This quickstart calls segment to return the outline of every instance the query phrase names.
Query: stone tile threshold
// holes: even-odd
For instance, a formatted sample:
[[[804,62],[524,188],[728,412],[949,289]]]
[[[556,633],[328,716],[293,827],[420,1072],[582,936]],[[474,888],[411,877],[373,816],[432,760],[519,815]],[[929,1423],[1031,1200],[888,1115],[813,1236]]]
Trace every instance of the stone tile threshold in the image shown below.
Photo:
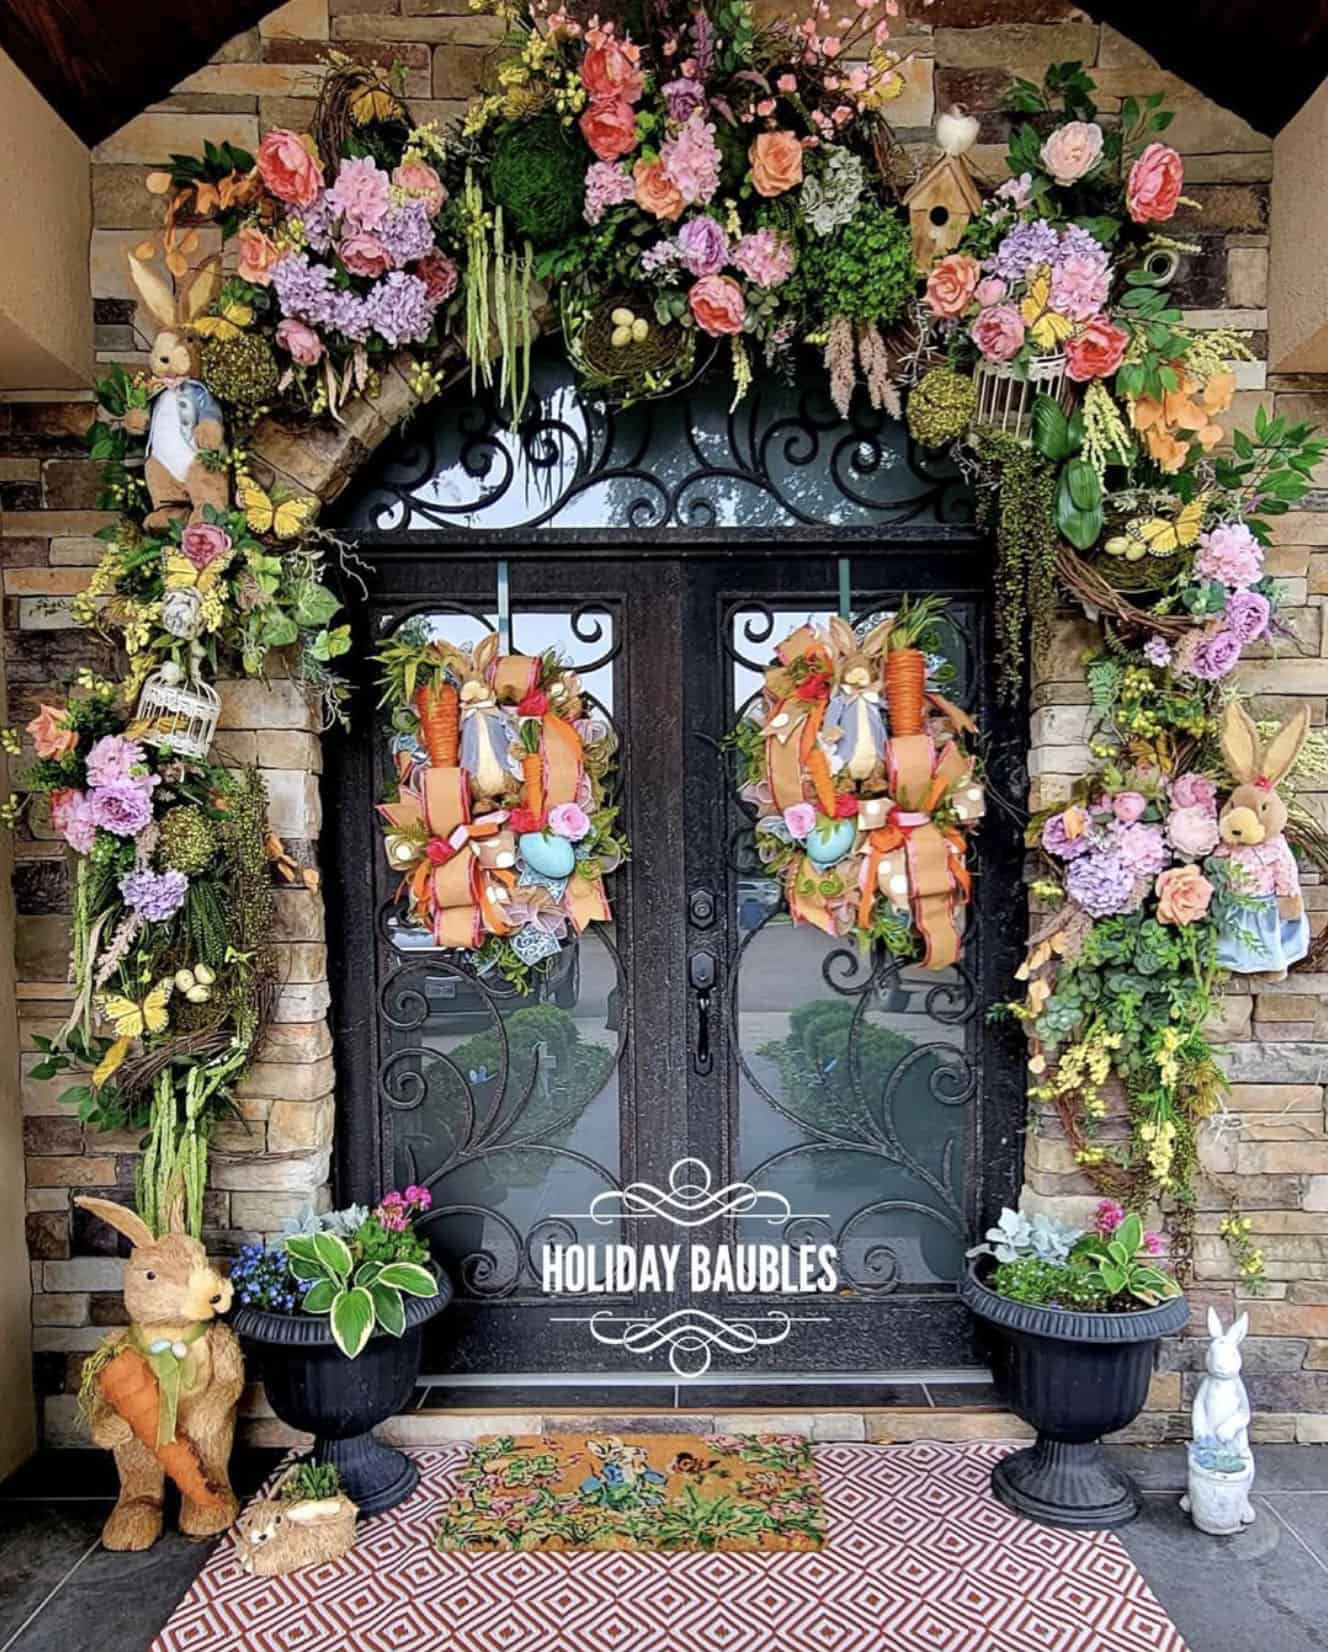
[[[1146,1494],[1141,1519],[1117,1534],[1187,1641],[1189,1652],[1230,1652],[1230,1648],[1275,1645],[1278,1652],[1321,1652],[1328,1597],[1328,1446],[1268,1445],[1257,1450],[1256,1524],[1237,1537],[1213,1540],[1195,1532],[1175,1504],[1185,1470],[1180,1446],[1112,1447],[1114,1457],[1135,1475]],[[0,1487],[0,1652],[62,1652],[87,1643],[88,1625],[95,1622],[97,1652],[143,1652],[212,1551],[213,1543],[190,1544],[172,1529],[144,1555],[109,1555],[99,1548],[98,1533],[113,1496],[113,1468],[106,1453],[62,1450],[41,1453]],[[234,1463],[236,1487],[250,1493],[279,1458],[275,1452],[243,1452]],[[1270,1642],[1270,1606],[1277,1620]]]

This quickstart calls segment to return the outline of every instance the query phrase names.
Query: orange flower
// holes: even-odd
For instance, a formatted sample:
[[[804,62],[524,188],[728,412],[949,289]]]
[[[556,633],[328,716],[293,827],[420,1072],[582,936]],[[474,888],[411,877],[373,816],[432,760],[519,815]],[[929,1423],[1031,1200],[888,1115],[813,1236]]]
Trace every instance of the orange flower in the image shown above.
[[[238,231],[237,240],[239,255],[237,273],[241,279],[258,286],[268,286],[271,281],[272,269],[282,256],[279,250],[260,230],[250,225],[245,225]]]
[[[1171,868],[1158,875],[1155,884],[1155,892],[1158,898],[1157,917],[1160,922],[1179,925],[1191,924],[1203,918],[1208,912],[1214,888],[1198,866],[1189,864]]]
[[[685,204],[680,191],[665,172],[662,162],[639,160],[633,170],[636,202],[642,210],[658,218],[674,222],[680,217]]]
[[[32,737],[36,756],[41,759],[58,759],[73,751],[77,745],[78,738],[77,733],[65,725],[66,710],[41,703],[38,716],[26,725],[26,730]]]
[[[759,195],[773,197],[784,193],[801,183],[803,176],[803,147],[793,133],[783,130],[759,134],[748,149],[753,185]]]

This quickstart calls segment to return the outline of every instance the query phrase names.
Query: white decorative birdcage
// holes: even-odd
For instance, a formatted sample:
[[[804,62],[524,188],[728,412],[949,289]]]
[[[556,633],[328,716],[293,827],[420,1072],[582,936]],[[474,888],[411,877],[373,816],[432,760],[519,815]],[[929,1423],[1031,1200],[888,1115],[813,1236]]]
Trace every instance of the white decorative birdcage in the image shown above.
[[[215,690],[194,675],[185,682],[180,666],[168,662],[146,679],[139,698],[134,731],[137,738],[155,748],[167,748],[177,756],[201,760],[206,758],[216,732],[220,711],[220,699]]]
[[[976,427],[1008,433],[1026,444],[1031,440],[1033,407],[1037,397],[1043,394],[1053,399],[1068,413],[1074,404],[1074,383],[1067,377],[1065,355],[1056,354],[1035,360],[1028,365],[1026,377],[1022,377],[1009,365],[980,360],[974,378],[978,400],[973,422]]]

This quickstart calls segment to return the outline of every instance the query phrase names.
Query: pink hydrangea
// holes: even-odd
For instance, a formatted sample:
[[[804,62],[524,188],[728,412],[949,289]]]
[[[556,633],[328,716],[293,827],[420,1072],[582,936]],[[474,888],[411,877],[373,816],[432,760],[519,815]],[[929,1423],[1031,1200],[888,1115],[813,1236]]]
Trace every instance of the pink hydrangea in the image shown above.
[[[583,213],[585,220],[592,225],[598,225],[611,207],[631,201],[634,197],[635,185],[631,175],[620,163],[597,161],[589,167],[586,174]]]
[[[674,184],[686,205],[710,202],[719,187],[721,169],[721,157],[716,141],[714,126],[698,110],[688,117],[676,134],[661,145],[660,157],[665,175]]]
[[[1160,826],[1140,822],[1119,828],[1112,846],[1124,865],[1137,875],[1151,877],[1167,867],[1171,858]]]
[[[107,735],[96,741],[89,751],[86,760],[87,780],[90,787],[104,787],[120,782],[136,782],[145,784],[145,777],[135,776],[134,769],[143,770],[147,756],[142,745],[121,735]]]
[[[1233,588],[1246,588],[1257,582],[1263,575],[1263,553],[1249,528],[1244,523],[1234,522],[1220,525],[1201,535],[1193,570],[1199,578],[1219,581]]]
[[[1055,311],[1077,321],[1087,321],[1101,311],[1106,302],[1110,286],[1109,268],[1104,268],[1099,260],[1084,255],[1072,254],[1054,268],[1052,277],[1051,304]]]
[[[762,228],[742,237],[732,252],[732,264],[755,285],[763,289],[770,289],[783,283],[795,268],[797,255],[792,243],[769,228]]]
[[[390,203],[389,177],[371,157],[354,157],[342,161],[335,183],[327,192],[328,204],[353,228],[364,231],[373,230],[382,222]]]
[[[73,788],[64,788],[51,794],[50,803],[52,823],[67,844],[79,854],[89,854],[95,841],[96,823],[88,794]]]

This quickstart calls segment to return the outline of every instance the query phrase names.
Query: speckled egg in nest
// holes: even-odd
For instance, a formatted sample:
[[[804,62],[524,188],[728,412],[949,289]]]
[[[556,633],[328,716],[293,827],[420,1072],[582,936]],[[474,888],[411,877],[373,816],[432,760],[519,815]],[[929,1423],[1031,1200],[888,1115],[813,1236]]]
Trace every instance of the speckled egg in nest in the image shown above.
[[[581,354],[592,374],[605,381],[624,380],[638,381],[661,380],[679,365],[689,342],[688,332],[677,321],[660,324],[641,300],[621,294],[606,296],[587,317],[579,341]]]
[[[230,337],[209,339],[203,346],[201,354],[201,372],[204,383],[221,402],[243,408],[258,407],[275,397],[281,372],[269,342],[257,334],[240,332]]]

